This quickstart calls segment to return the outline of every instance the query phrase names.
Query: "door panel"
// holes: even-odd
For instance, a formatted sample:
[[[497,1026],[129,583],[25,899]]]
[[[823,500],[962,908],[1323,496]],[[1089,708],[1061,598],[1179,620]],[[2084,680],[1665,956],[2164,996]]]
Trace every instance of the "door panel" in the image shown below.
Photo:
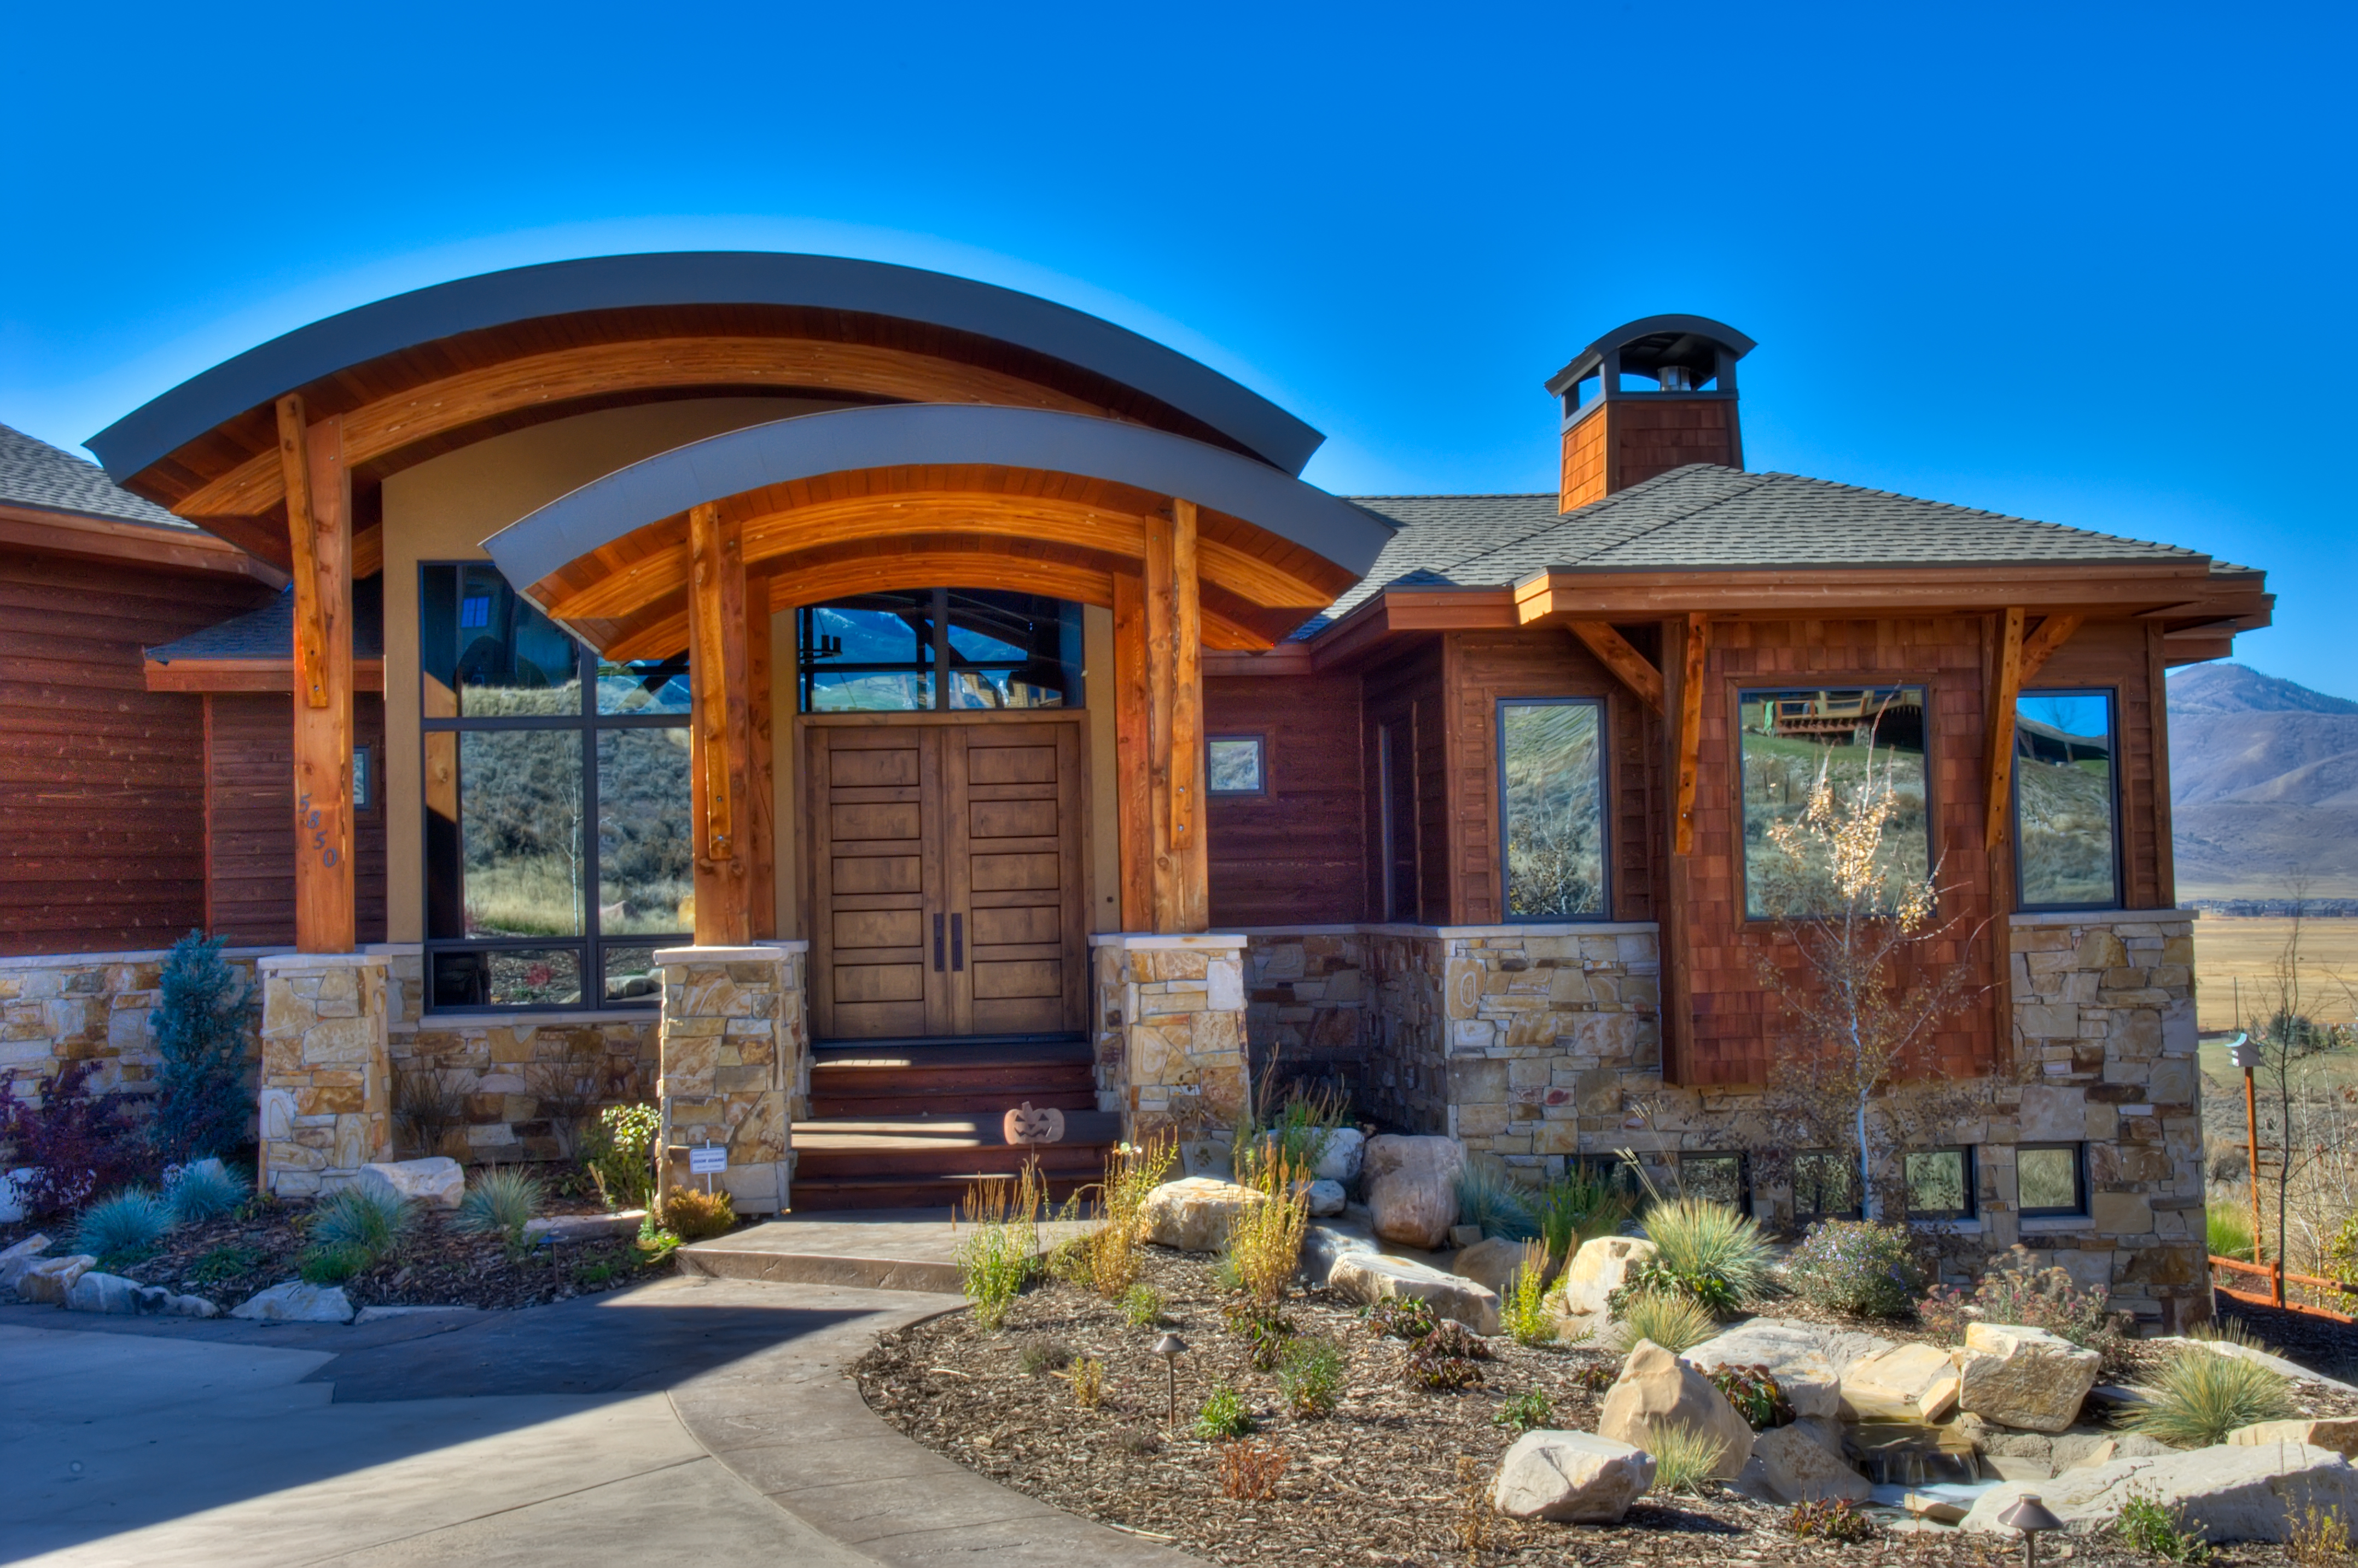
[[[940,811],[938,747],[927,734],[914,730],[808,730],[806,777],[824,785],[811,790],[814,916],[810,974],[815,1028],[826,1038],[871,1038],[932,1033],[947,1013],[947,985],[931,968],[926,914],[940,903],[939,855],[928,852],[926,823]]]

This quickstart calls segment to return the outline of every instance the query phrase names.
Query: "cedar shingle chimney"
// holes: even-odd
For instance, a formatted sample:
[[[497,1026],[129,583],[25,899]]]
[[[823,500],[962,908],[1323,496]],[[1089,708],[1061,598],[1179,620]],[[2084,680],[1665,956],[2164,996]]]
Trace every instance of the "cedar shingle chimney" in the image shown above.
[[[1742,469],[1743,458],[1736,408],[1736,364],[1755,346],[1751,340],[1722,323],[1693,315],[1662,315],[1632,321],[1599,338],[1546,384],[1563,406],[1560,509],[1568,512],[1687,463],[1704,462]],[[1624,375],[1646,377],[1658,384],[1651,390],[1623,389]]]

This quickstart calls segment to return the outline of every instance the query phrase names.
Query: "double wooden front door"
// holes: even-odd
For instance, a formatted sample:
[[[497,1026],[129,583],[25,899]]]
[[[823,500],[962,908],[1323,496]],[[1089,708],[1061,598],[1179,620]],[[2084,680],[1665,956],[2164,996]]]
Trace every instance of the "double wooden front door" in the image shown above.
[[[1079,725],[1069,721],[951,723],[915,721],[808,726],[806,754],[813,874],[812,1006],[817,1037],[845,1039],[1058,1033],[1082,1029],[1087,979]]]

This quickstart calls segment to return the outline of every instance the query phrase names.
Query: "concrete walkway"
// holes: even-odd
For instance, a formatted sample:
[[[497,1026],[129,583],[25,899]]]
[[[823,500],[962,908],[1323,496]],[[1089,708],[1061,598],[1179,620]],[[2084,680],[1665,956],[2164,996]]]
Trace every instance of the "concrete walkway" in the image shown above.
[[[897,1434],[869,1411],[843,1370],[882,1332],[957,1304],[952,1296],[677,1277],[607,1295],[525,1312],[416,1316],[348,1327],[104,1319],[33,1307],[0,1307],[0,1476],[7,1478],[0,1561],[66,1564],[539,1564],[778,1562],[817,1568],[909,1568],[949,1560],[1176,1568],[1193,1560],[1011,1493]]]

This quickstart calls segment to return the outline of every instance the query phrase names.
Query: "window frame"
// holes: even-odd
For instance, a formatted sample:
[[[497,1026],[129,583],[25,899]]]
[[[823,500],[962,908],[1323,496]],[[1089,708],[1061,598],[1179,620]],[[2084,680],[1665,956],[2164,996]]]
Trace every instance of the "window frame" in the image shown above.
[[[1910,1223],[1952,1224],[1973,1222],[1980,1217],[1978,1193],[1979,1169],[1976,1146],[1969,1144],[1931,1146],[1899,1151],[1901,1191],[1910,1195],[1906,1217]],[[1956,1211],[1922,1212],[1915,1208],[1907,1173],[1907,1162],[1910,1158],[1952,1153],[1959,1155],[1962,1168],[1962,1207]]]
[[[427,572],[439,569],[497,568],[485,559],[422,559],[416,563],[420,639],[416,673],[420,741],[416,788],[423,811],[430,756],[424,738],[429,734],[526,730],[573,731],[579,736],[584,879],[582,931],[575,935],[494,937],[424,937],[422,1011],[428,1015],[463,1016],[593,1011],[644,1014],[659,1010],[661,994],[609,1000],[605,991],[605,962],[608,948],[662,947],[692,944],[692,932],[606,935],[600,928],[598,739],[603,730],[692,729],[694,714],[599,713],[596,680],[600,654],[554,622],[573,644],[582,703],[574,714],[427,718],[425,697],[430,665],[423,648]],[[581,996],[572,1002],[473,1004],[438,1008],[435,1000],[436,957],[442,953],[481,953],[572,949],[581,967]],[[434,874],[429,835],[420,832],[421,881],[430,912]],[[460,874],[463,879],[463,806]]]
[[[2090,1193],[2086,1141],[2026,1143],[2015,1145],[2017,1178],[2016,1201],[2019,1219],[2086,1219],[2090,1214]],[[2075,1201],[2072,1206],[2062,1208],[2048,1206],[2033,1207],[2024,1205],[2021,1199],[2019,1173],[2021,1157],[2025,1152],[2066,1152],[2071,1156]]]
[[[1796,1225],[1831,1220],[1857,1221],[1865,1218],[1863,1194],[1853,1194],[1861,1200],[1844,1210],[1803,1209],[1799,1202],[1798,1162],[1804,1158],[1829,1157],[1840,1162],[1855,1181],[1856,1163],[1850,1151],[1829,1146],[1792,1151],[1787,1175],[1787,1189]]]
[[[2023,913],[2122,910],[2126,907],[2125,817],[2122,789],[2121,700],[2119,687],[2093,686],[2023,688],[2017,693],[2016,724],[2019,725],[2021,699],[2035,697],[2103,696],[2107,700],[2112,845],[2113,895],[2109,903],[2030,903],[2025,897],[2022,833],[2020,813],[2020,784],[2022,771],[2018,757],[2009,761],[2008,801],[2015,910]]]
[[[953,713],[1085,711],[1087,706],[1086,604],[1020,589],[960,589],[952,584],[922,589],[887,590],[876,595],[851,595],[797,607],[793,611],[795,717],[801,718],[849,713]],[[960,708],[951,702],[957,676],[962,671],[1015,670],[1030,661],[980,660],[957,656],[951,643],[952,594],[1013,594],[1070,605],[1081,611],[1081,660],[1069,665],[1077,687],[1054,708]],[[846,663],[823,662],[806,656],[810,647],[805,637],[805,620],[827,610],[859,610],[870,608],[850,602],[859,599],[887,596],[894,591],[930,595],[931,632],[922,658],[903,662],[854,661]],[[924,708],[818,708],[811,706],[814,676],[828,672],[843,674],[912,674],[924,676],[931,685],[931,701]]]
[[[1495,776],[1490,795],[1496,809],[1497,910],[1500,924],[1566,925],[1608,924],[1614,922],[1616,891],[1611,782],[1611,711],[1608,698],[1600,695],[1498,697],[1493,705]],[[1595,711],[1597,730],[1596,788],[1599,845],[1599,903],[1595,913],[1556,915],[1510,914],[1509,816],[1507,795],[1507,709],[1510,707],[1553,707],[1557,706],[1588,707]]]
[[[1816,917],[1753,914],[1750,900],[1750,860],[1747,849],[1742,717],[1747,696],[1803,689],[1790,683],[1747,685],[1745,677],[1730,677],[1727,694],[1728,733],[1734,751],[1727,759],[1735,829],[1734,868],[1739,899],[1739,926],[1750,932],[1772,932],[1789,920],[1805,920]],[[1934,676],[1909,674],[1862,675],[1855,672],[1828,672],[1812,684],[1811,689],[1837,690],[1916,687],[1923,691],[1924,733],[1922,749],[1926,820],[1926,859],[1928,871],[1939,865],[1942,802],[1939,791],[1939,732],[1932,718],[1939,706],[1942,682]],[[1941,898],[1936,889],[1933,914],[1938,918]]]
[[[1207,796],[1216,799],[1248,799],[1267,798],[1273,795],[1270,772],[1271,752],[1267,731],[1232,731],[1206,735],[1205,740],[1205,786]],[[1211,782],[1211,747],[1222,742],[1234,743],[1249,742],[1255,747],[1257,787],[1248,790],[1216,788]]]
[[[1736,1170],[1736,1212],[1748,1216],[1754,1212],[1755,1193],[1749,1156],[1742,1150],[1710,1150],[1679,1151],[1676,1155],[1679,1185],[1682,1193],[1687,1193],[1687,1163],[1690,1160],[1713,1162],[1733,1161]]]

